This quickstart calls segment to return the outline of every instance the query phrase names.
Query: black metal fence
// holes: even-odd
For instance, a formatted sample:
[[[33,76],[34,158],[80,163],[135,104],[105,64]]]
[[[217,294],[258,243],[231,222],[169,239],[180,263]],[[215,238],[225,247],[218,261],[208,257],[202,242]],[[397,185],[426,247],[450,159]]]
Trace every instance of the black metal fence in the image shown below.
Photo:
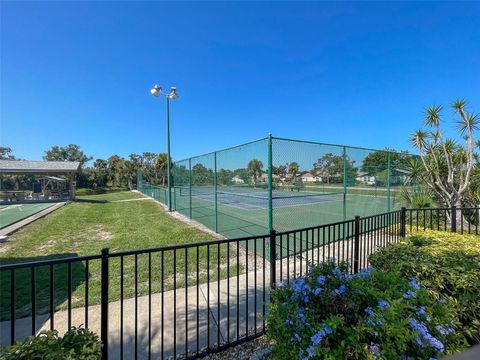
[[[407,230],[412,231],[425,230],[427,229],[431,230],[444,231],[448,230],[453,232],[457,232],[463,234],[480,234],[480,207],[471,207],[459,208],[454,207],[450,208],[434,208],[412,209],[406,209]]]
[[[128,358],[196,358],[256,338],[266,332],[265,318],[270,300],[270,291],[280,281],[289,281],[306,273],[310,265],[334,258],[336,262],[345,261],[350,263],[352,273],[369,266],[368,256],[378,248],[396,242],[408,232],[425,229],[447,230],[476,234],[480,233],[478,208],[448,209],[404,209],[396,211],[324,225],[264,235],[113,253],[105,249],[98,255],[66,258],[0,265],[0,347],[37,333],[41,329],[56,329],[61,333],[74,326],[82,325],[98,333],[103,343],[103,358],[119,359]]]

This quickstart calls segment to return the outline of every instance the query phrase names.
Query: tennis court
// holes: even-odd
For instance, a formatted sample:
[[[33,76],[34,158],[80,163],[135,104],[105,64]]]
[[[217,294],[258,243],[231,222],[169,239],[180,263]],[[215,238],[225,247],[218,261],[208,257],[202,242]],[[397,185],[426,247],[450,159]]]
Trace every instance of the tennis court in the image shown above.
[[[398,209],[403,205],[401,193],[404,186],[412,186],[412,180],[407,170],[409,162],[415,156],[388,150],[379,150],[280,138],[269,136],[262,139],[218,151],[174,162],[171,208],[217,232],[229,238],[268,234],[272,229],[281,232],[321,225],[351,219],[358,215],[363,217]],[[152,177],[143,182],[143,175],[140,171],[137,178],[138,190],[168,206],[167,188],[156,185]]]
[[[233,188],[217,190],[215,200],[215,192],[213,188],[192,188],[191,195],[189,188],[174,188],[174,206],[176,210],[195,219],[213,230],[217,225],[217,231],[229,238],[263,234],[268,234],[268,199],[267,192],[260,190],[233,189]],[[344,202],[344,193],[333,193],[272,191],[272,197],[273,219],[275,224],[275,230],[282,231],[307,227],[313,224],[324,224],[352,218],[357,215],[364,216],[384,212],[387,207],[388,198],[386,193],[382,194],[371,194],[367,191],[355,194],[347,194]],[[395,209],[400,206],[392,202]]]
[[[0,229],[1,229],[15,223],[35,214],[48,208],[56,204],[57,203],[40,203],[22,204],[18,204],[0,205]]]

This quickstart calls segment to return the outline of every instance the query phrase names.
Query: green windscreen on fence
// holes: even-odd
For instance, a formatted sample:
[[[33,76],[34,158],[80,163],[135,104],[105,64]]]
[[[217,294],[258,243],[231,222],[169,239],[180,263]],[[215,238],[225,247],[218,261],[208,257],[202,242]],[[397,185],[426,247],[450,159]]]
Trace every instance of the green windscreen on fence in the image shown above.
[[[238,146],[175,162],[172,171],[172,208],[184,215],[229,238],[267,234],[270,230],[285,231],[351,219],[356,215],[366,216],[398,209],[403,206],[402,191],[411,186],[410,164],[417,156],[388,150],[376,150],[279,138],[269,137]],[[168,202],[167,189],[159,184],[154,185],[143,179],[140,172],[137,177],[137,186],[139,191],[165,204]]]

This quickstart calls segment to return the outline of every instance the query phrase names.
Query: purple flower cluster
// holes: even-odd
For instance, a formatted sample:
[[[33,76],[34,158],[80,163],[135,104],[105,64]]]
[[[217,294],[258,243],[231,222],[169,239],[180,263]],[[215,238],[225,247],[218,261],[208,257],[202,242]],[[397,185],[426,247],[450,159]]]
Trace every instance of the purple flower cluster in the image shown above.
[[[448,335],[453,334],[455,332],[453,327],[452,326],[442,327],[441,325],[437,325],[436,327],[435,325],[436,330],[441,334],[445,336]]]
[[[322,323],[322,328],[313,335],[310,340],[311,340],[311,345],[307,347],[306,352],[302,349],[299,354],[300,359],[305,360],[311,359],[315,357],[317,353],[317,349],[321,342],[323,338],[329,334],[331,334],[333,331],[329,326],[324,323],[323,325]]]
[[[294,333],[294,335],[291,339],[292,342],[296,340],[297,341],[300,343],[302,339],[301,340],[301,336],[297,333]]]
[[[323,328],[316,332],[311,338],[312,344],[317,346],[318,345],[319,345],[324,337],[332,333],[333,330],[328,326],[324,324],[323,323]]]
[[[405,299],[416,298],[416,293],[414,291],[410,290],[408,290],[404,295],[403,293],[403,298]]]
[[[370,307],[368,307],[364,309],[365,313],[370,317],[373,317],[375,315],[373,311]]]
[[[415,277],[413,277],[412,279],[411,277],[410,285],[412,288],[416,290],[420,289],[420,286],[417,281]]]
[[[307,349],[308,358],[307,356],[306,360],[307,359],[315,357],[316,353],[316,351],[315,347],[311,346],[310,345]]]
[[[335,267],[332,272],[332,274],[336,277],[342,277],[344,274],[339,268]]]
[[[442,352],[444,351],[444,344],[438,339],[431,335],[426,326],[422,323],[412,318],[409,318],[410,326],[413,330],[417,331],[421,334],[416,340],[417,344],[422,347],[424,347],[424,342],[428,343],[431,347],[435,348],[437,351]]]
[[[380,350],[379,345],[380,344],[374,343],[372,342],[370,345],[369,349],[370,351],[373,355],[378,354],[379,350]]]
[[[424,318],[427,322],[431,322],[432,319],[431,318],[426,311],[426,309],[423,305],[421,308],[416,311],[416,315],[420,318]]]
[[[312,295],[317,296],[324,290],[321,286],[313,288],[307,283],[305,278],[301,277],[296,279],[292,284],[292,291],[293,289],[292,300],[296,301],[300,300],[304,303],[309,303],[311,299]],[[323,284],[325,283],[326,277],[324,280],[321,275],[317,280],[318,283]]]
[[[317,277],[317,283],[320,285],[324,285],[326,281],[326,276],[322,275],[321,275]]]
[[[389,301],[384,300],[380,300],[378,303],[379,307],[383,309],[385,309],[389,307],[391,305],[387,302]]]
[[[333,293],[334,296],[338,296],[342,295],[346,292],[347,288],[346,285],[342,284],[339,288],[334,290]]]
[[[373,268],[366,268],[361,270],[357,273],[352,275],[352,278],[359,277],[366,277],[370,276],[373,270]]]

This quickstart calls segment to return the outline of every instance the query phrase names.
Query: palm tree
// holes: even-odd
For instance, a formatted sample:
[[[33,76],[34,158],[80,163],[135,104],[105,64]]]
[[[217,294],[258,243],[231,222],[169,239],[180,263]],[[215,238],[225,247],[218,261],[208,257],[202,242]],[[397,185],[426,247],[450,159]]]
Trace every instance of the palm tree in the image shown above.
[[[299,166],[297,162],[291,162],[288,166],[288,171],[292,176],[293,181],[296,181],[297,174],[299,170]]]
[[[263,164],[260,160],[256,159],[252,159],[248,164],[247,168],[249,175],[253,177],[254,183],[255,184],[256,183],[259,176],[261,176],[263,165]]]
[[[159,153],[155,159],[155,163],[154,164],[156,173],[159,173],[162,182],[162,186],[165,187],[166,186],[168,161],[168,157],[166,153]]]

